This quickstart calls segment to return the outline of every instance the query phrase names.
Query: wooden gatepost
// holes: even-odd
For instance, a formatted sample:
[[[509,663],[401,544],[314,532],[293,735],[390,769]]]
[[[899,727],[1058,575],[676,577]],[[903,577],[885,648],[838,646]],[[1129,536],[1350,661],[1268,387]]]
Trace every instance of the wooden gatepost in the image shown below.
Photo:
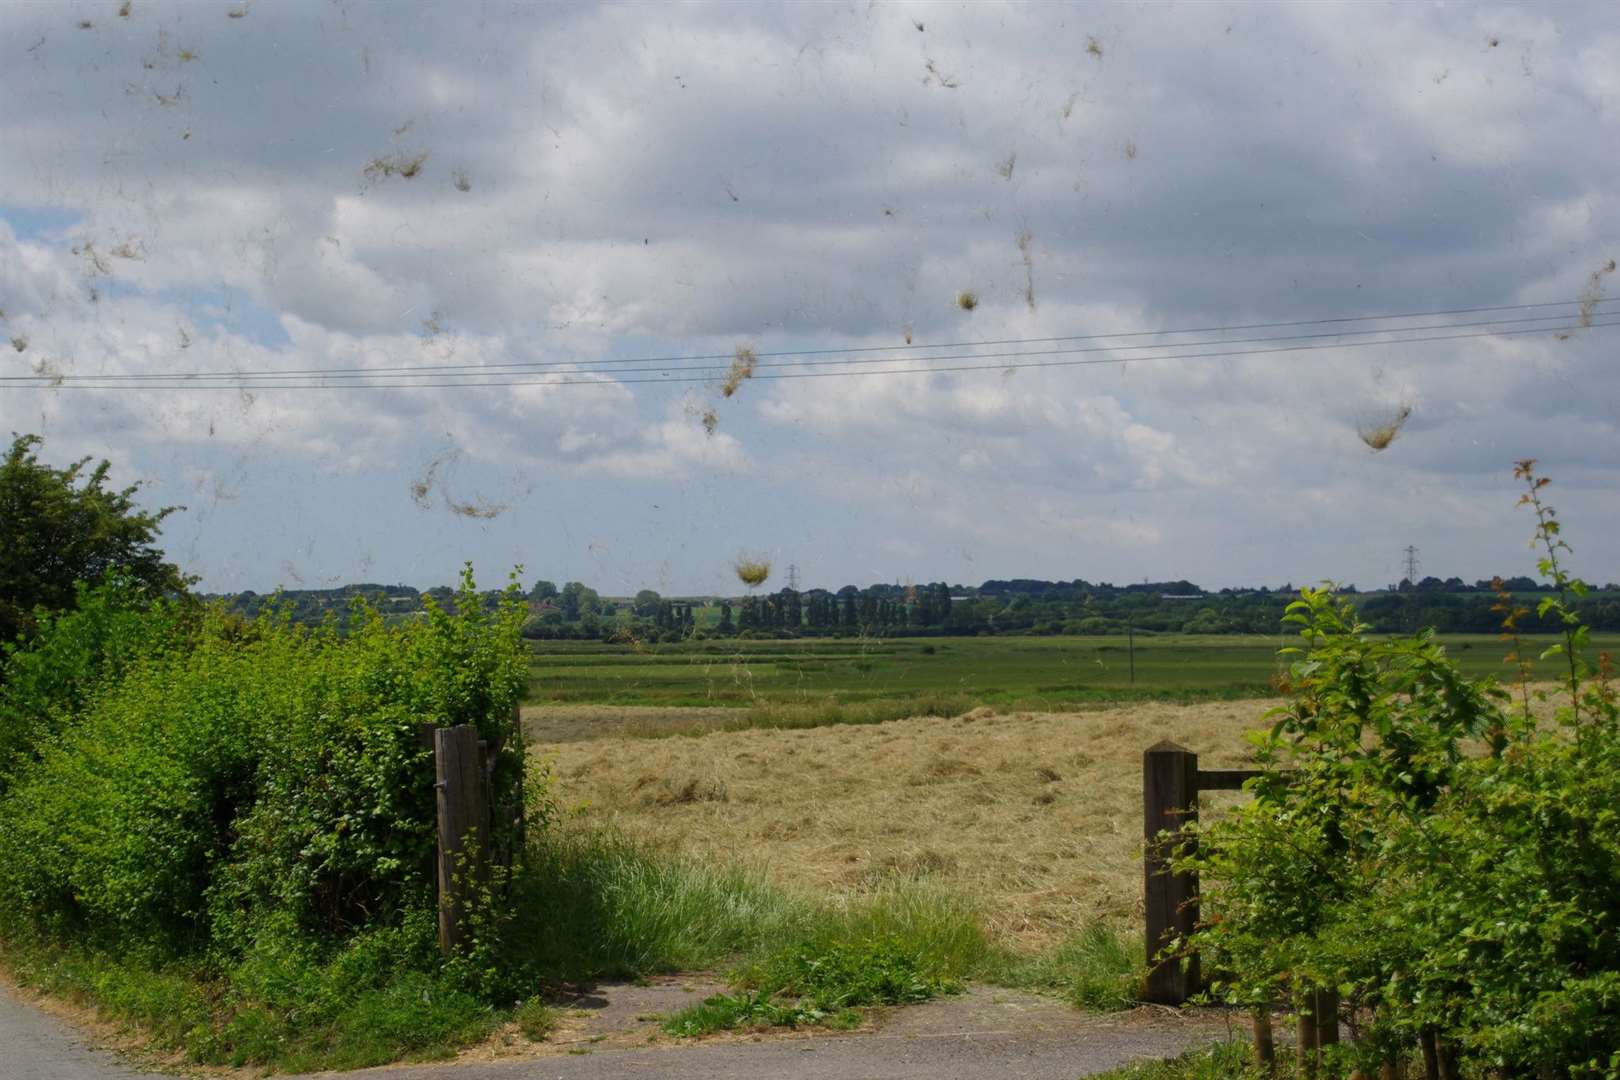
[[[1200,770],[1196,753],[1167,739],[1145,750],[1143,764],[1145,941],[1149,969],[1142,998],[1148,1002],[1177,1006],[1185,1003],[1202,989],[1202,974],[1198,954],[1190,952],[1176,958],[1163,955],[1176,940],[1184,940],[1198,927],[1199,878],[1195,872],[1176,872],[1171,865],[1184,823],[1196,821],[1201,791],[1241,790],[1246,781],[1264,775],[1262,769]],[[1297,1044],[1302,1075],[1313,1075],[1320,1047],[1339,1041],[1337,992],[1319,989],[1306,995]],[[1268,1070],[1274,1054],[1269,1011],[1260,1008],[1253,1016],[1257,1060]]]
[[[1174,940],[1187,938],[1197,926],[1199,881],[1196,872],[1173,872],[1170,860],[1183,824],[1197,819],[1200,792],[1212,790],[1240,790],[1246,781],[1264,774],[1259,770],[1199,770],[1197,754],[1167,739],[1145,750],[1143,763],[1145,940],[1149,970],[1143,999],[1159,1004],[1180,1005],[1197,993],[1202,986],[1199,959],[1195,953],[1180,959],[1163,959],[1161,954]]]
[[[467,934],[466,915],[484,876],[484,865],[489,853],[490,834],[484,747],[473,725],[433,729],[437,815],[437,860],[439,948],[446,957],[464,946]]]

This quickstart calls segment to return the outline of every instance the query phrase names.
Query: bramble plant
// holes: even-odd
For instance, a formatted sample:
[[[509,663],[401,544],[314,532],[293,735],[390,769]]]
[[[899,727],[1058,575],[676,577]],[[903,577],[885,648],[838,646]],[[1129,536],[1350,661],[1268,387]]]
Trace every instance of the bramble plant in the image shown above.
[[[7,950],[184,973],[210,987],[218,1006],[189,1025],[178,1041],[202,1061],[296,1063],[300,1040],[310,1040],[309,1062],[369,1064],[456,1041],[489,1025],[489,1007],[531,994],[521,963],[501,964],[498,938],[507,924],[506,874],[494,874],[475,905],[471,947],[443,962],[436,947],[435,806],[432,756],[418,737],[419,725],[473,724],[493,752],[492,801],[500,809],[489,843],[513,852],[525,765],[514,707],[529,675],[519,630],[524,610],[515,580],[497,605],[482,604],[468,569],[452,612],[430,603],[426,618],[392,625],[359,601],[346,626],[302,627],[271,614],[249,623],[213,607],[182,633],[165,608],[135,609],[117,591],[86,593],[76,612],[49,620],[28,646],[8,658],[10,678],[0,718],[18,718],[9,787],[0,788],[0,936]],[[318,1048],[334,1027],[357,1034],[354,1047]],[[71,661],[64,677],[51,665],[63,656]]]
[[[1288,672],[1289,703],[1274,711],[1275,726],[1255,740],[1264,775],[1250,784],[1256,798],[1228,819],[1204,826],[1181,848],[1180,865],[1203,874],[1203,924],[1183,946],[1199,951],[1211,975],[1210,996],[1253,1009],[1337,1000],[1355,1038],[1322,1058],[1323,1076],[1354,1068],[1366,1075],[1420,1052],[1434,1070],[1462,1065],[1506,1075],[1611,1076],[1620,1070],[1620,950],[1613,897],[1620,893],[1620,724],[1607,655],[1594,660],[1575,603],[1587,590],[1560,558],[1569,551],[1532,461],[1515,468],[1536,521],[1539,567],[1556,591],[1539,603],[1538,616],[1563,626],[1563,640],[1541,655],[1565,658],[1557,692],[1531,686],[1516,623],[1523,613],[1503,590],[1498,604],[1520,681],[1516,697],[1490,679],[1463,678],[1431,632],[1379,641],[1329,589],[1304,591],[1288,612],[1303,638]]]

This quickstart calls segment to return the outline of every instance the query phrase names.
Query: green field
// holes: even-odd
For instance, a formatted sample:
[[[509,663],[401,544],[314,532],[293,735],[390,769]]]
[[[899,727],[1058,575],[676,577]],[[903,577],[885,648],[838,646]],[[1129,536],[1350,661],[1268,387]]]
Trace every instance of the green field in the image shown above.
[[[530,703],[642,706],[722,706],[854,704],[947,698],[992,706],[1057,709],[1095,702],[1141,699],[1203,699],[1271,694],[1271,677],[1281,669],[1277,650],[1291,639],[1248,636],[1137,636],[1134,649],[1121,637],[1003,637],[759,640],[716,640],[642,646],[560,641],[536,643]],[[1492,635],[1447,635],[1444,640],[1452,656],[1471,674],[1512,674],[1501,661],[1506,647]],[[1613,651],[1620,646],[1620,635],[1600,635],[1593,645]],[[1552,662],[1538,665],[1540,678],[1557,677]],[[1536,652],[1552,641],[1532,643]]]

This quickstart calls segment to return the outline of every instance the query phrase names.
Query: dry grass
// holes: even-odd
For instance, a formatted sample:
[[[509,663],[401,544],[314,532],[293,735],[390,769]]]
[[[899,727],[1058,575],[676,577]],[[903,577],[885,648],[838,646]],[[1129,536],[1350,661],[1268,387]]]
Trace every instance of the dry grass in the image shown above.
[[[768,558],[756,556],[740,555],[734,563],[734,571],[738,579],[749,588],[754,588],[764,583],[770,576],[772,565]]]
[[[783,885],[857,895],[897,876],[922,877],[983,902],[991,929],[1003,941],[1028,948],[1052,945],[1077,928],[1099,920],[1130,930],[1140,909],[1141,763],[1142,749],[1167,736],[1204,754],[1207,765],[1235,767],[1247,760],[1243,733],[1257,727],[1270,700],[1183,705],[1135,705],[1083,713],[995,714],[982,709],[953,720],[924,718],[857,727],[737,731],[690,738],[642,739],[617,737],[536,747],[554,760],[563,804],[585,804],[587,816],[661,848],[719,862],[750,860]]]
[[[1587,285],[1582,294],[1579,309],[1579,325],[1583,328],[1590,328],[1597,305],[1604,297],[1604,275],[1615,273],[1617,264],[1615,259],[1610,259],[1589,276]]]
[[[756,351],[749,346],[741,345],[736,348],[734,357],[721,388],[722,397],[731,398],[744,381],[753,377],[757,359]]]
[[[395,176],[411,180],[420,174],[429,155],[426,151],[414,154],[400,153],[384,157],[375,158],[362,170],[365,177],[373,182]]]
[[[1362,442],[1376,453],[1386,449],[1397,437],[1412,413],[1412,405],[1403,403],[1388,417],[1380,421],[1364,423],[1358,426],[1358,434]]]

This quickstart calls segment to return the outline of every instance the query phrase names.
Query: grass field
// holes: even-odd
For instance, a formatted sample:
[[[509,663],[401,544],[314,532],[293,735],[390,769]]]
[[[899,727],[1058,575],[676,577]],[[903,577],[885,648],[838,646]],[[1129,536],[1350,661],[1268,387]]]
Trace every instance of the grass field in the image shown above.
[[[658,850],[720,864],[741,862],[787,887],[854,898],[898,880],[922,879],[978,902],[994,938],[1022,949],[1042,949],[1098,921],[1131,933],[1140,901],[1141,750],[1159,739],[1170,737],[1201,752],[1211,766],[1239,766],[1245,759],[1244,732],[1258,726],[1269,701],[1244,700],[1183,705],[1138,703],[1074,713],[972,712],[958,718],[917,718],[872,725],[718,732],[695,738],[651,739],[620,736],[536,746],[554,764],[557,796],[590,823],[608,825]]]
[[[1120,637],[1032,637],[805,639],[785,641],[721,640],[642,646],[576,642],[537,642],[530,699],[533,703],[730,708],[784,705],[891,703],[899,706],[931,697],[950,699],[956,704],[1048,710],[1130,700],[1189,701],[1270,695],[1272,677],[1282,668],[1277,649],[1296,640],[1280,636],[1137,636],[1134,648]],[[1444,638],[1449,651],[1469,674],[1509,673],[1501,661],[1506,647],[1492,635],[1454,635]],[[1598,635],[1597,649],[1620,650],[1620,635]],[[1551,663],[1541,665],[1543,679],[1555,676]],[[1551,640],[1532,644],[1537,653]]]
[[[1126,642],[1116,638],[1026,638],[694,643],[641,650],[574,644],[539,653],[524,726],[537,753],[554,764],[557,796],[587,825],[606,825],[655,850],[720,865],[741,863],[785,887],[853,899],[898,881],[921,880],[980,903],[987,926],[998,942],[1023,951],[1048,949],[1087,925],[1133,931],[1140,904],[1141,752],[1159,739],[1171,738],[1198,751],[1208,766],[1239,766],[1247,759],[1246,733],[1264,726],[1277,659],[1277,638],[1138,638],[1133,688]],[[1449,650],[1472,674],[1503,671],[1501,642],[1484,635],[1448,639]],[[1536,672],[1544,680],[1557,674],[1549,662]]]

